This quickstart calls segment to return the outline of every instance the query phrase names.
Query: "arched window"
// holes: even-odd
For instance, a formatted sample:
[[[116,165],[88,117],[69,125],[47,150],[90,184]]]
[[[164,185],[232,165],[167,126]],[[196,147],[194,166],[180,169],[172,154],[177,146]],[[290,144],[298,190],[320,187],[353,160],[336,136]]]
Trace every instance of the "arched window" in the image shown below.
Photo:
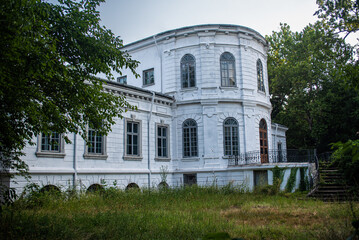
[[[87,193],[95,193],[102,192],[104,191],[104,187],[102,185],[98,184],[93,184],[87,189]]]
[[[265,120],[263,119],[262,118],[259,124],[260,145],[260,151],[261,159],[261,163],[268,163],[268,146],[267,129],[267,125]]]
[[[229,118],[224,121],[223,126],[224,124],[224,155],[227,156],[239,155],[239,141],[238,126],[238,122],[233,118]]]
[[[195,59],[192,55],[188,54],[187,54],[183,56],[181,60],[181,80],[182,88],[187,88],[194,87],[196,86],[195,71]]]
[[[198,155],[198,150],[197,143],[198,145],[197,136],[197,124],[195,120],[191,119],[187,119],[183,124],[183,157],[197,157]]]
[[[257,62],[257,78],[258,86],[258,90],[261,91],[265,92],[264,82],[263,73],[263,67],[262,63],[260,59],[258,59]]]
[[[53,185],[47,185],[45,186],[40,189],[40,193],[58,194],[62,193],[61,192],[61,191],[57,186]]]
[[[128,184],[125,190],[127,191],[130,190],[139,190],[140,189],[138,185],[135,183],[131,183],[129,184]]]
[[[230,53],[228,52],[226,52],[222,54],[220,58],[221,78],[221,86],[228,87],[232,87],[236,85],[235,70],[235,60],[234,56]]]

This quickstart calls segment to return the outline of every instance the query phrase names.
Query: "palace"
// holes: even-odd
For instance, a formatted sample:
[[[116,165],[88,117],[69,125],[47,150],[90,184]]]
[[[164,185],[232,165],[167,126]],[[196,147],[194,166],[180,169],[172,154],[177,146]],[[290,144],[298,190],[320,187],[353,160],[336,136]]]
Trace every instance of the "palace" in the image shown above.
[[[88,129],[89,145],[78,135],[74,134],[68,136],[72,143],[65,144],[61,133],[44,134],[37,136],[37,145],[27,147],[24,159],[29,166],[31,181],[45,187],[54,185],[62,190],[74,185],[88,190],[104,184],[121,188],[134,187],[155,187],[164,184],[176,187],[185,184],[212,185],[222,186],[228,184],[244,186],[251,191],[256,185],[272,184],[273,178],[272,168],[276,166],[286,168],[282,185],[283,189],[292,168],[303,167],[307,169],[310,165],[307,156],[293,160],[286,148],[286,127],[271,122],[271,108],[267,69],[267,41],[257,32],[244,26],[216,24],[185,27],[168,31],[134,42],[123,47],[134,59],[140,62],[137,72],[142,78],[137,78],[128,70],[124,69],[121,76],[117,76],[117,82],[106,82],[105,90],[114,94],[124,95],[129,103],[137,107],[136,111],[127,111],[122,119],[117,119],[110,133],[106,136],[99,135],[95,129]],[[20,191],[28,183],[19,176],[16,183],[9,184]]]

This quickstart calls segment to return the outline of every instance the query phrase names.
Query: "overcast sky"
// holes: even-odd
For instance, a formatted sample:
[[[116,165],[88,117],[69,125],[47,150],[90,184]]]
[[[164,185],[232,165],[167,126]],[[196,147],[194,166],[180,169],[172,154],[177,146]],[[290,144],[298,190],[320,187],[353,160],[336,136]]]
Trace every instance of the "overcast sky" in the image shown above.
[[[272,31],[278,31],[280,22],[289,24],[293,31],[301,31],[307,24],[315,22],[317,18],[313,15],[317,9],[316,0],[108,0],[99,7],[101,14],[102,24],[109,28],[127,44],[156,34],[164,31],[187,26],[202,24],[232,24],[245,26],[254,29],[264,36],[272,33]]]

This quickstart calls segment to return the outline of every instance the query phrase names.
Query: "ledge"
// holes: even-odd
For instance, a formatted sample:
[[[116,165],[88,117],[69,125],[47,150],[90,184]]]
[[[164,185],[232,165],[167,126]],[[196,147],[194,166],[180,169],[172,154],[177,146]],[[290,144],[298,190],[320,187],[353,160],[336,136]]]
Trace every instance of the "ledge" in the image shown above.
[[[188,88],[181,88],[180,91],[181,92],[193,91],[198,90],[198,87],[190,87]]]
[[[130,156],[126,155],[128,156],[123,156],[123,160],[126,161],[142,161],[143,157],[141,156]]]
[[[171,158],[165,158],[158,157],[154,158],[155,161],[160,162],[170,162],[171,160]]]
[[[220,86],[218,87],[222,90],[237,90],[240,89],[236,86]]]
[[[108,157],[108,155],[92,154],[85,154],[82,156],[86,159],[101,160],[106,160]]]
[[[181,161],[184,162],[193,162],[198,161],[201,159],[198,157],[194,158],[182,158]]]
[[[143,88],[146,87],[152,86],[156,84],[154,83],[149,83],[151,84],[142,85]]]
[[[266,93],[264,91],[258,90],[257,89],[257,93],[259,93],[261,95],[266,96]]]
[[[37,157],[50,158],[63,158],[67,155],[63,152],[37,152],[35,153]]]

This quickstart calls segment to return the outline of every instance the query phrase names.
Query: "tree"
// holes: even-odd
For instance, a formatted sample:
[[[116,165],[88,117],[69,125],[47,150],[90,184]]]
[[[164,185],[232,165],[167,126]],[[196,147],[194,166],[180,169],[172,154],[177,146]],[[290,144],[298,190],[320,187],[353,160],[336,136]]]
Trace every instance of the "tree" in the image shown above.
[[[319,8],[315,13],[318,17],[322,19],[329,25],[334,29],[336,29],[340,32],[345,33],[344,39],[351,33],[355,32],[359,30],[359,1],[355,0],[316,0]]]
[[[318,7],[319,9],[315,12],[315,16],[316,15],[332,28],[335,32],[345,34],[343,40],[352,33],[358,32],[359,28],[359,1],[355,0],[317,0]],[[359,89],[359,81],[358,77],[359,69],[359,62],[358,60],[354,63],[348,64],[345,68],[354,74],[350,76],[346,76],[346,81],[347,87],[352,88]],[[355,44],[357,55],[359,54],[358,44]]]
[[[105,135],[110,129],[115,117],[122,117],[121,113],[132,107],[125,101],[124,97],[108,93],[103,90],[103,86],[107,82],[94,77],[98,74],[102,73],[109,79],[113,78],[112,71],[120,73],[122,68],[129,68],[137,76],[135,69],[139,62],[131,59],[128,54],[119,50],[123,45],[122,41],[109,30],[100,25],[99,13],[96,9],[103,0],[59,0],[59,4],[53,4],[39,0],[9,0],[0,2],[0,49],[1,53],[0,78],[0,145],[2,170],[6,170],[6,177],[12,176],[12,169],[22,174],[27,171],[26,165],[21,159],[23,148],[36,136],[40,133],[49,133],[53,131],[66,134],[72,132],[81,134],[86,140],[86,128],[88,124]]]
[[[333,155],[334,161],[338,166],[345,176],[346,184],[353,187],[353,190],[358,193],[359,189],[359,140],[349,140],[345,143],[339,142],[333,144],[333,149],[336,149]]]
[[[353,57],[353,48],[347,44],[326,24],[320,21],[307,26],[300,32],[292,32],[287,24],[282,24],[280,32],[273,32],[271,36],[266,37],[270,47],[268,57],[268,71],[272,105],[273,105],[272,120],[290,127],[287,133],[287,143],[289,148],[317,148],[321,151],[329,150],[329,142],[345,141],[349,138],[354,137],[359,125],[359,114],[358,107],[359,103],[358,90],[346,88],[345,79],[352,78],[357,70]]]

